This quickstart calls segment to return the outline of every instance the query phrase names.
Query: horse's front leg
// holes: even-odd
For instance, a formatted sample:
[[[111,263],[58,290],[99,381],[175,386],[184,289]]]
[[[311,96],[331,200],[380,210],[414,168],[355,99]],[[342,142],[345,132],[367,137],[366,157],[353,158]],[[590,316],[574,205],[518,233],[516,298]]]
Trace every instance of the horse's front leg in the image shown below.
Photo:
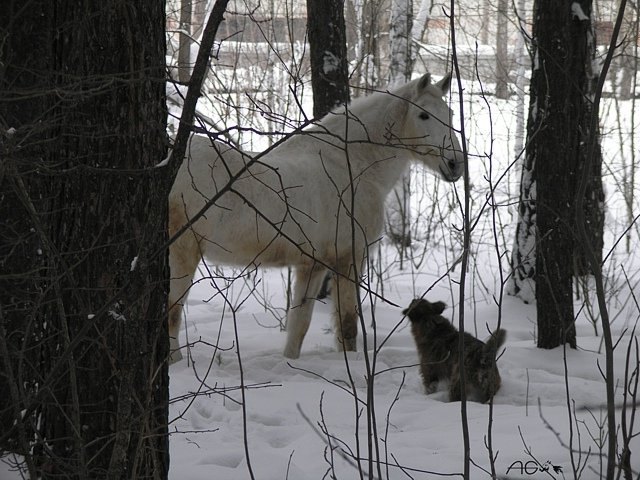
[[[290,358],[298,358],[304,338],[309,328],[315,300],[320,289],[326,270],[324,267],[317,265],[303,265],[296,268],[294,283],[294,291],[292,304],[287,316],[287,338],[283,356]]]
[[[337,347],[342,350],[349,351],[357,351],[357,343],[358,323],[359,317],[357,309],[358,302],[357,295],[358,283],[354,278],[353,268],[337,269],[333,279],[332,296],[335,308],[335,314],[334,318]]]

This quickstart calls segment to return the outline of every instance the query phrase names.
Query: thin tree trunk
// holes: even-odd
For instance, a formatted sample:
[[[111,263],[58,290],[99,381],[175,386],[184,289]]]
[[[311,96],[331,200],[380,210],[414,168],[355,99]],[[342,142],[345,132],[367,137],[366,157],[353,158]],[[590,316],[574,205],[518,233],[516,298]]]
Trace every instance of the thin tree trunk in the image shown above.
[[[179,37],[178,60],[178,80],[182,83],[187,83],[189,80],[191,72],[191,48],[193,41],[191,36],[192,28],[192,0],[181,0],[179,24],[180,32]]]
[[[522,157],[518,163],[521,167],[520,190],[520,200],[518,205],[516,231],[511,258],[511,269],[512,273],[507,286],[507,293],[519,297],[526,303],[535,303],[535,241],[536,237],[535,228],[535,207],[534,158],[523,151],[525,136],[525,70],[531,66],[531,60],[526,53],[525,44],[525,33],[520,31],[517,48],[519,65],[516,83],[517,96],[516,119],[516,134],[514,148],[514,158]],[[524,15],[524,0],[518,0],[518,15]]]
[[[484,45],[488,45],[491,31],[491,25],[492,11],[493,9],[491,0],[482,0],[481,5],[482,27],[480,33],[480,43]]]
[[[396,87],[405,83],[411,78],[411,70],[413,66],[411,50],[411,42],[410,38],[413,23],[412,4],[411,0],[392,0],[389,30],[390,53],[389,82],[390,87]],[[397,247],[400,258],[400,268],[402,269],[407,247],[411,244],[410,219],[410,202],[411,180],[410,173],[408,170],[397,183],[387,198],[385,207],[386,217],[385,227],[387,236]]]
[[[429,12],[431,4],[431,0],[415,0],[419,2],[419,7],[416,12],[414,7],[414,17],[411,25],[410,38],[410,62],[408,70],[411,74],[413,73],[417,59],[419,55],[419,47],[418,42],[422,42],[423,37],[426,30],[429,16]]]
[[[389,34],[390,55],[389,76],[389,86],[396,87],[404,83],[410,79],[411,75],[411,47],[410,36],[413,22],[412,1],[408,0],[391,0],[391,7]]]
[[[525,47],[525,25],[524,21],[525,9],[525,0],[518,0],[517,5],[518,26],[520,27],[518,33],[516,47],[516,55],[518,67],[515,85],[517,98],[516,115],[516,128],[514,148],[514,157],[519,157],[523,152],[525,133],[525,95],[526,71],[531,67],[531,62]]]
[[[536,255],[536,240],[537,236],[536,217],[536,175],[534,150],[527,147],[522,164],[516,230],[513,250],[511,258],[511,267],[512,275],[508,287],[508,294],[520,297],[525,303],[535,303]],[[531,124],[531,110],[528,117]]]
[[[358,17],[358,36],[356,62],[356,68],[352,76],[353,82],[357,88],[354,93],[357,97],[368,90],[379,86],[380,80],[380,69],[379,34],[380,30],[379,19],[379,15],[381,7],[381,0],[353,0],[353,5],[355,12]]]
[[[509,17],[508,19],[510,2],[509,0],[498,0],[497,23],[496,46],[496,87],[495,94],[498,99],[509,99],[509,63],[508,48],[509,42],[508,33]]]

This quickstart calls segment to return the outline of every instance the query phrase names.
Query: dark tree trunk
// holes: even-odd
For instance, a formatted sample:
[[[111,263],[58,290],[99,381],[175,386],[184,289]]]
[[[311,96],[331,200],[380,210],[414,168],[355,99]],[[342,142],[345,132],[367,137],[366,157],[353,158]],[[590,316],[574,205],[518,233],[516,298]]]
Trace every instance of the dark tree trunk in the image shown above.
[[[25,9],[23,1],[12,1],[4,8],[0,23],[5,42],[0,53],[0,103],[4,118],[3,164],[0,173],[0,263],[6,276],[0,282],[0,385],[2,389],[0,447],[24,454],[31,478],[167,478],[168,466],[168,388],[166,315],[168,272],[165,249],[167,180],[160,169],[153,168],[166,154],[164,88],[164,3],[109,0],[90,5],[85,2],[36,0]]]
[[[307,0],[307,24],[310,52],[313,98],[313,110],[315,118],[321,118],[336,107],[348,103],[349,99],[348,69],[345,22],[344,17],[344,0]]]
[[[312,71],[313,109],[314,118],[319,119],[338,106],[348,104],[350,99],[349,88],[348,66],[344,12],[344,0],[307,0],[307,25],[310,49],[310,59]],[[329,281],[331,277],[328,273],[324,280],[317,298],[325,298],[329,292]]]
[[[538,324],[538,348],[552,348],[567,342],[572,347],[576,346],[572,291],[572,281],[580,256],[580,249],[575,238],[575,211],[577,184],[586,153],[586,139],[599,133],[589,131],[591,86],[593,79],[590,72],[592,53],[590,49],[591,33],[590,27],[591,1],[587,0],[572,5],[552,0],[538,0],[535,5],[533,34],[534,44],[534,65],[531,82],[531,103],[528,130],[529,141],[526,157],[535,170],[535,192],[537,236],[535,269]],[[602,200],[601,189],[597,185],[599,170],[593,169],[590,208]],[[593,234],[597,235],[602,216],[589,216],[593,221]]]
[[[535,157],[537,214],[536,289],[538,336],[538,348],[553,348],[564,343],[575,346],[575,333],[572,295],[573,255],[572,210],[572,188],[575,183],[576,169],[577,136],[574,127],[577,117],[575,94],[572,87],[573,75],[566,62],[566,57],[570,56],[571,41],[566,26],[571,21],[569,6],[565,3],[552,0],[538,0],[534,16],[534,58],[540,63],[532,70],[531,89],[531,109],[527,135],[533,139],[526,154]]]
[[[600,143],[599,123],[595,121],[595,130],[592,126],[592,116],[598,114],[594,101],[595,90],[598,82],[599,73],[593,71],[596,55],[596,43],[593,24],[589,19],[578,20],[574,18],[573,24],[575,43],[575,47],[579,54],[572,67],[576,72],[576,77],[582,101],[579,121],[577,128],[579,133],[578,166],[575,189],[578,194],[580,179],[583,173],[583,169],[588,165],[590,169],[588,176],[589,180],[586,187],[583,211],[586,226],[586,230],[591,241],[590,247],[596,256],[597,262],[602,265],[604,241],[604,193],[602,181],[602,153]],[[580,241],[576,241],[575,262],[575,275],[582,276],[594,273],[590,269],[585,248]],[[590,19],[592,12],[592,0],[583,0],[581,4],[584,12]],[[593,152],[588,151],[591,139],[596,136],[595,148]],[[587,158],[591,152],[592,158]]]

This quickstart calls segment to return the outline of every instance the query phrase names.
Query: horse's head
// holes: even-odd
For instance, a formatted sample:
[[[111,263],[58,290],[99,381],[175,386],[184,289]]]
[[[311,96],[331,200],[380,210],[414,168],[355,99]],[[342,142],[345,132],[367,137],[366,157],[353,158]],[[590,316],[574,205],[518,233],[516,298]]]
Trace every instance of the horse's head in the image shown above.
[[[444,179],[451,182],[458,180],[464,172],[464,156],[456,135],[451,126],[452,113],[443,98],[449,91],[452,76],[448,75],[436,83],[431,83],[431,76],[427,73],[421,78],[408,83],[397,92],[398,96],[405,98],[406,110],[403,127],[402,140],[412,153],[414,158],[424,164],[433,171],[439,172]]]

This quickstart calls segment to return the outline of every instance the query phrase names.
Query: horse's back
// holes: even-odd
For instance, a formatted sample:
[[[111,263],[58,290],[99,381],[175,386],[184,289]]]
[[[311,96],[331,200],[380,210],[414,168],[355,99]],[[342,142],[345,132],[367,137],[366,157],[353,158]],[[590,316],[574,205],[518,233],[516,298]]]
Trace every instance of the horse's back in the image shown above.
[[[197,236],[207,239],[200,245],[207,258],[222,263],[239,264],[255,262],[266,264],[278,264],[299,263],[304,255],[303,251],[314,251],[320,247],[309,245],[310,239],[318,239],[319,224],[326,224],[325,220],[318,218],[328,206],[311,174],[305,176],[300,165],[287,166],[274,152],[256,161],[248,155],[221,143],[213,143],[205,137],[193,136],[170,195],[170,208],[173,213],[174,224],[185,223],[207,205],[211,204],[204,216],[194,223],[193,229]]]
[[[294,264],[309,261],[312,256],[331,264],[337,256],[349,256],[354,238],[379,235],[381,225],[379,207],[368,204],[377,202],[378,193],[367,184],[355,181],[359,199],[356,203],[356,228],[367,230],[353,234],[349,211],[352,204],[348,184],[336,150],[322,148],[322,142],[313,142],[291,139],[254,162],[248,155],[221,143],[212,143],[208,138],[193,136],[184,162],[172,189],[170,205],[173,210],[178,209],[183,223],[194,217],[206,204],[219,195],[204,216],[194,224],[194,230],[198,236],[206,239],[201,246],[206,256],[213,261],[230,264],[256,263],[276,265]],[[364,242],[369,243],[375,238],[367,238]]]

